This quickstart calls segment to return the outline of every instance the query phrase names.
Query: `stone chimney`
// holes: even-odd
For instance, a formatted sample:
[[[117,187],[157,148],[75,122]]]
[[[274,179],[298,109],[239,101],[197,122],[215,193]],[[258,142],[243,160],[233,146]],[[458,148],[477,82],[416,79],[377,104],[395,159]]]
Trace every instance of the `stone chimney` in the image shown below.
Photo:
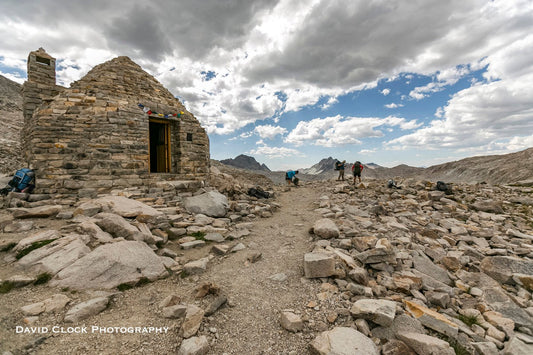
[[[25,158],[28,160],[27,147],[27,143],[28,139],[27,135],[32,124],[32,117],[35,110],[42,105],[44,101],[49,101],[61,91],[62,87],[56,85],[56,76],[55,69],[56,59],[49,55],[42,47],[37,50],[30,52],[27,61],[27,81],[22,85],[24,125],[21,139]]]
[[[29,54],[27,62],[27,71],[28,81],[39,84],[43,84],[48,86],[55,87],[56,83],[55,64],[56,59],[50,56],[43,48],[39,48],[37,51],[33,51]]]

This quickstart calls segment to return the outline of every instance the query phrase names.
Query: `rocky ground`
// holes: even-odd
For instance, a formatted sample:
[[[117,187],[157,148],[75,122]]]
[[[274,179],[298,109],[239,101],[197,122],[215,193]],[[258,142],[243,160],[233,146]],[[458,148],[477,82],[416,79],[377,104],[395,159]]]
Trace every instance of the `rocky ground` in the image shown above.
[[[7,354],[139,353],[234,354],[533,354],[533,188],[527,187],[476,185],[452,185],[451,194],[435,190],[435,185],[428,181],[404,180],[400,189],[389,189],[382,180],[369,180],[358,186],[336,181],[308,182],[299,187],[265,186],[275,196],[266,200],[247,196],[245,183],[218,171],[213,184],[218,190],[207,188],[173,202],[150,199],[135,201],[122,196],[109,196],[65,206],[39,196],[11,195],[0,212],[0,278],[3,282],[0,306],[0,350]]]

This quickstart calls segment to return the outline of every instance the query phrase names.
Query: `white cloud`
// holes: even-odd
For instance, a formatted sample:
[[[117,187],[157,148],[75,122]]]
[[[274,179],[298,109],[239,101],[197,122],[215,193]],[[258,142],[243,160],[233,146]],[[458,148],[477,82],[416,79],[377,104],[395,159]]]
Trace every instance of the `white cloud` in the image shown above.
[[[381,93],[385,96],[386,96],[390,93],[390,89],[386,88],[382,90]]]
[[[283,147],[270,147],[265,145],[257,148],[258,149],[252,149],[248,154],[257,155],[261,155],[266,156],[270,158],[279,158],[295,156],[303,156],[303,154],[295,149]]]
[[[268,139],[273,139],[278,135],[282,135],[286,133],[288,129],[279,126],[265,125],[261,125],[263,126],[259,126],[255,127],[254,131],[263,139],[267,138]]]
[[[487,69],[486,78],[494,81],[483,83],[477,83],[470,87],[456,93],[449,101],[447,105],[437,110],[436,115],[440,120],[433,121],[430,125],[412,133],[390,141],[387,145],[404,148],[423,146],[427,149],[451,148],[456,149],[481,149],[486,151],[502,145],[508,145],[508,151],[529,148],[531,144],[533,128],[533,91],[531,87],[533,80],[533,63],[530,59],[533,55],[533,33],[503,47],[487,58],[486,62],[490,63]]]
[[[322,105],[321,104],[321,109],[324,110],[328,109],[333,105],[339,102],[339,100],[335,97],[330,97],[326,103]]]
[[[285,137],[285,142],[294,144],[298,146],[306,143],[320,146],[331,147],[340,146],[348,144],[362,144],[361,139],[372,137],[383,137],[384,135],[382,131],[378,129],[380,127],[384,129],[392,127],[397,127],[403,130],[413,129],[420,126],[415,120],[407,121],[403,118],[391,116],[385,118],[363,117],[343,117],[339,115],[332,117],[320,118],[316,118],[309,121],[300,121],[296,127]]]
[[[402,107],[405,105],[401,104],[392,103],[384,105],[384,107],[392,109],[395,108]]]
[[[438,72],[435,76],[435,80],[422,87],[417,87],[410,92],[409,96],[417,100],[420,100],[426,97],[430,96],[430,94],[444,90],[446,86],[452,85],[456,83],[462,77],[468,74],[470,71],[467,67],[463,66],[459,67],[450,68]]]

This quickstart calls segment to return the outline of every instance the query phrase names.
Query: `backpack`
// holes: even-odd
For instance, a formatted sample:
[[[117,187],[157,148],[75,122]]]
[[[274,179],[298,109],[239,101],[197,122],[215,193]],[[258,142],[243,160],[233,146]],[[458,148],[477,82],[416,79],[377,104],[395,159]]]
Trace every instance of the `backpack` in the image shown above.
[[[441,191],[445,192],[446,195],[448,195],[452,194],[452,190],[450,186],[449,186],[445,183],[442,181],[437,181],[436,185],[436,189],[439,191]]]
[[[334,165],[334,170],[340,170],[341,162],[337,160]]]
[[[248,195],[253,196],[257,198],[269,198],[270,196],[271,195],[260,187],[253,188],[253,187],[248,190]]]
[[[361,173],[361,165],[360,167],[361,163],[358,161],[356,161],[352,167],[352,170],[354,174],[358,174]]]
[[[35,174],[33,170],[28,168],[23,168],[16,171],[12,179],[7,184],[12,187],[12,191],[20,192],[22,191],[31,193],[35,187]]]

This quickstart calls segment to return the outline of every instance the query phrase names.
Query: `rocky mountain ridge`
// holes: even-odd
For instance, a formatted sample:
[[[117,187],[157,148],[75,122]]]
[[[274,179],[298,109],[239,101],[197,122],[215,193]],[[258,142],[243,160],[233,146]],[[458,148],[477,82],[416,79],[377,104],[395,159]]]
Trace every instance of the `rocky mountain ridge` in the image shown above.
[[[261,164],[253,157],[242,154],[234,158],[221,160],[219,161],[223,164],[228,165],[239,168],[248,170],[267,171],[271,171],[265,164]]]

